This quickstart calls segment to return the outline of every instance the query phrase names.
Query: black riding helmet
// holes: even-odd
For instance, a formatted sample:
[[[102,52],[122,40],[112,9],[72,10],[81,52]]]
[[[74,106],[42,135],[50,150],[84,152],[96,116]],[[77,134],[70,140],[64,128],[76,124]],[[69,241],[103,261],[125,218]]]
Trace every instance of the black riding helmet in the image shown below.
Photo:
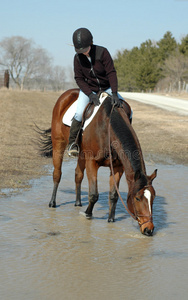
[[[78,28],[73,34],[73,41],[76,53],[83,53],[87,52],[89,48],[92,44],[93,40],[93,37],[91,33],[88,29],[84,28]]]

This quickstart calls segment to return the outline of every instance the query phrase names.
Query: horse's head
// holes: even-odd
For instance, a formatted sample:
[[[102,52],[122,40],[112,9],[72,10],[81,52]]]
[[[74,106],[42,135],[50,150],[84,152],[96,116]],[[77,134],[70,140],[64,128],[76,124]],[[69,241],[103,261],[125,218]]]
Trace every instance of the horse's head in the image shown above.
[[[129,209],[131,212],[135,217],[139,224],[141,232],[147,236],[151,236],[152,235],[154,230],[154,226],[152,216],[152,209],[153,203],[155,196],[155,191],[152,185],[153,178],[154,179],[157,175],[157,170],[155,170],[152,174],[151,176],[147,176],[147,183],[144,187],[140,189],[135,192],[134,191],[128,195],[128,199],[127,202]],[[135,174],[135,182],[139,179],[141,175],[137,174]]]

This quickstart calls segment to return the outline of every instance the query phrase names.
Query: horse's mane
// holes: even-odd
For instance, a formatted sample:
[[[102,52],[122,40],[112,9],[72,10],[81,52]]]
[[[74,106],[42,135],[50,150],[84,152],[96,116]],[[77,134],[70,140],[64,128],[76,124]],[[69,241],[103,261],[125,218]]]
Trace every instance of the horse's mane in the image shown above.
[[[115,108],[113,110],[111,114],[111,111],[112,107],[110,99],[106,99],[103,104],[106,113],[110,120],[111,127],[120,143],[121,146],[124,153],[130,161],[132,168],[135,174],[138,170],[139,171],[141,172],[141,176],[139,182],[139,186],[143,186],[147,184],[147,180],[145,174],[145,166],[143,160],[141,148],[137,137],[131,125],[127,116],[123,117],[124,111],[122,115],[119,110]]]

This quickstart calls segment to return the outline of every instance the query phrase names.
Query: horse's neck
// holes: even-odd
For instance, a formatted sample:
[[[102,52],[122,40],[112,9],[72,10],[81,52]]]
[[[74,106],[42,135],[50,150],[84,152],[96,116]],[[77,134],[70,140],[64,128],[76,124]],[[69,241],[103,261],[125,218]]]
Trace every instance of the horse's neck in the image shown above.
[[[126,113],[123,109],[119,109],[113,108],[113,111],[110,100],[105,100],[103,103],[103,110],[102,110],[105,114],[107,118],[110,123],[110,139],[112,148],[116,151],[122,164],[123,164],[128,184],[132,185],[134,181],[133,179],[136,171],[140,170],[140,173],[144,174],[144,178],[146,175],[146,171],[141,148],[136,134],[133,128],[130,123],[129,119]]]
[[[126,119],[124,118],[122,123],[122,119],[118,125],[118,119],[114,122],[111,121],[111,144],[117,153],[124,167],[125,173],[128,180],[131,176],[134,176],[134,173],[139,170],[144,174],[146,174],[146,170],[144,161],[140,144],[134,130],[130,124],[128,118]]]
[[[142,186],[142,183],[146,181],[146,170],[144,161],[140,144],[136,134],[127,117],[124,112],[114,112],[111,119],[111,144],[115,149],[124,167],[127,182],[130,190],[134,189],[138,186]],[[135,179],[135,173],[139,171],[143,178],[139,181]],[[135,186],[135,180],[138,181]]]

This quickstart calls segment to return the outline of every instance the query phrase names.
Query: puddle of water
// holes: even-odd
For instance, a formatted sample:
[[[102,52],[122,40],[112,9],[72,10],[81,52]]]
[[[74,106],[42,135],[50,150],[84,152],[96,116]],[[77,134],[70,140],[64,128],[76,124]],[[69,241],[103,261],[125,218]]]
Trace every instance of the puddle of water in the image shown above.
[[[88,186],[85,177],[82,186],[82,196],[83,208],[74,208],[75,195],[74,190],[74,170],[76,162],[72,160],[64,163],[62,180],[57,195],[57,209],[48,208],[52,190],[52,179],[50,175],[32,182],[32,189],[19,195],[8,197],[0,200],[1,211],[0,216],[1,236],[0,240],[1,274],[1,299],[5,300],[16,299],[22,300],[29,299],[92,299],[142,299],[187,299],[188,287],[187,283],[188,273],[188,220],[187,216],[188,208],[188,189],[187,185],[188,167],[176,165],[147,165],[148,174],[152,173],[154,169],[158,167],[158,176],[153,183],[158,195],[154,202],[154,215],[155,233],[153,237],[145,237],[140,233],[137,223],[128,216],[120,201],[118,202],[115,223],[107,223],[108,208],[109,170],[105,168],[99,169],[99,188],[100,198],[94,209],[94,218],[88,221],[78,213],[84,211],[88,202],[87,198]],[[120,189],[122,196],[126,200],[127,190],[124,177],[122,178]]]

